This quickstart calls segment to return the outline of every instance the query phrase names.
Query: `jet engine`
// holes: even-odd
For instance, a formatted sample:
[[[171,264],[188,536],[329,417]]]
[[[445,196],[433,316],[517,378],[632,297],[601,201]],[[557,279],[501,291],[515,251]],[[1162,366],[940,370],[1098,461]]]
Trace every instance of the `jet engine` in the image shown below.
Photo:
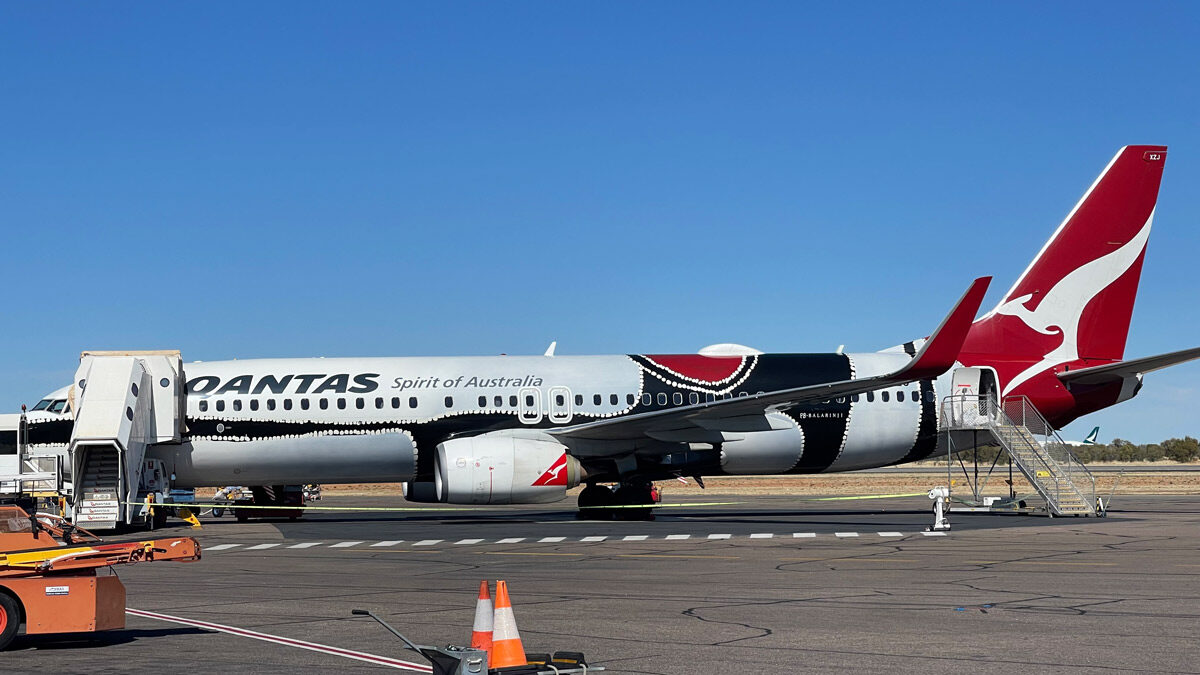
[[[768,413],[754,423],[762,429],[753,428],[745,431],[723,431],[720,460],[722,469],[727,474],[776,474],[786,472],[798,463],[804,448],[804,433],[795,421],[781,413]]]
[[[552,440],[495,434],[448,440],[438,445],[435,463],[435,485],[438,502],[457,504],[494,504],[549,503],[564,499],[567,490],[579,484],[583,472],[578,460],[567,454],[565,446]]]

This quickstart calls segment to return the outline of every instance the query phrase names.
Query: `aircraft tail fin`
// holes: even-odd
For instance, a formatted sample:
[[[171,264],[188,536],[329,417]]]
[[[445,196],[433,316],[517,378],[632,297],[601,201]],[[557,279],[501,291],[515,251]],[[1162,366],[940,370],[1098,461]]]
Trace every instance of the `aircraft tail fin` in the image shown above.
[[[963,352],[990,356],[989,360],[1033,361],[1032,372],[1011,373],[1007,379],[1028,378],[1050,368],[1079,361],[1108,362],[1122,359],[1166,156],[1166,146],[1136,145],[1120,149],[996,307],[973,324]],[[1006,390],[1018,382],[1005,383]]]
[[[1093,445],[1097,444],[1097,440],[1100,427],[1096,426],[1085,438],[1082,443],[1089,445]]]

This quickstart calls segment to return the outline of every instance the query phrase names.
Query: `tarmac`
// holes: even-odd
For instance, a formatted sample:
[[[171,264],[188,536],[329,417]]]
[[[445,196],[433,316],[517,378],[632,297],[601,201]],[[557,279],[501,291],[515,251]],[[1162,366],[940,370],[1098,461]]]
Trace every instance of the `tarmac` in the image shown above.
[[[821,501],[792,497],[742,497],[712,500],[718,505],[662,509],[654,522],[584,522],[573,520],[573,504],[390,512],[311,511],[297,522],[205,519],[201,531],[175,526],[153,536],[192,535],[205,547],[202,561],[121,566],[130,608],[203,623],[202,627],[130,614],[126,630],[79,636],[22,636],[0,658],[3,672],[116,673],[192,669],[202,672],[416,672],[383,659],[422,662],[380,626],[349,611],[370,608],[421,645],[468,642],[479,579],[507,579],[526,651],[579,650],[612,673],[782,673],[851,670],[858,672],[1200,672],[1200,496],[1118,496],[1107,519],[955,513],[948,536],[929,536],[930,501],[923,497],[862,501]],[[328,497],[317,506],[411,507],[393,497]],[[347,649],[380,659],[349,658]]]

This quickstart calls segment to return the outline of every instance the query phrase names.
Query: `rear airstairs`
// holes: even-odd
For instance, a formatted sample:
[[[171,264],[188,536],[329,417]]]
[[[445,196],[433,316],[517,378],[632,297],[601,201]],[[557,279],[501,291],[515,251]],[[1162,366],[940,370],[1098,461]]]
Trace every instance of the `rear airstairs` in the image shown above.
[[[947,454],[948,474],[953,473],[956,454],[972,490],[972,502],[978,505],[991,504],[982,497],[982,492],[999,459],[999,453],[981,480],[977,465],[972,482],[959,453],[990,445],[999,446],[1046,504],[1051,516],[1103,516],[1103,507],[1096,500],[1095,479],[1091,472],[1078,460],[1054,429],[1025,396],[1008,397],[998,401],[992,393],[978,394],[951,395],[942,401],[942,434]]]

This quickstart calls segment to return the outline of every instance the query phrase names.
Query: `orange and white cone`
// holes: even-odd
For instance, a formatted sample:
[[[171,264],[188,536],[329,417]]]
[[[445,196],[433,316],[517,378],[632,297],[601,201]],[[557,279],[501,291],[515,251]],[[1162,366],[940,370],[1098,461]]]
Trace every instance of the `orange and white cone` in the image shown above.
[[[516,624],[506,582],[501,580],[496,582],[496,601],[495,605],[493,641],[489,659],[491,668],[501,668],[528,664]]]
[[[475,649],[483,650],[489,652],[489,661],[493,643],[493,604],[489,592],[488,581],[481,581],[476,609],[470,646]]]

